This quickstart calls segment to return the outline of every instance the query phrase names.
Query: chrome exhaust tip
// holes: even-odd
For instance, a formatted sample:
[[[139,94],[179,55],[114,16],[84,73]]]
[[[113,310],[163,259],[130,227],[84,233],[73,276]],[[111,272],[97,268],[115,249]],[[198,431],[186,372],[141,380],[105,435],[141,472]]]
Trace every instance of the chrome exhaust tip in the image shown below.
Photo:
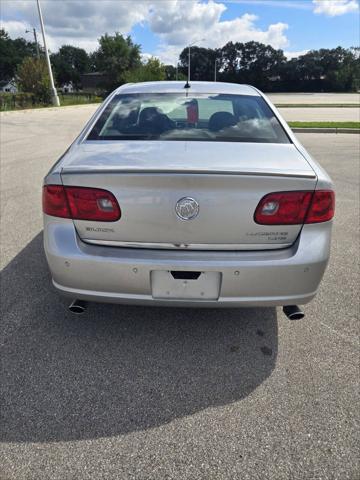
[[[305,314],[298,306],[294,305],[290,305],[288,306],[284,306],[283,309],[284,314],[291,320],[299,320],[303,318],[304,318]]]
[[[80,315],[84,313],[87,307],[87,302],[80,300],[75,299],[68,307],[71,312],[75,314]]]

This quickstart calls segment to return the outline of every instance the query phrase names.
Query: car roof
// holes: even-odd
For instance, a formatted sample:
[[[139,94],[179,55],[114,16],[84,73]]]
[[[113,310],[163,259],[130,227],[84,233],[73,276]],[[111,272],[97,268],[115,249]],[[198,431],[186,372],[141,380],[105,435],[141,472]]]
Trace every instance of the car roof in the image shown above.
[[[190,88],[188,88],[188,92],[192,94],[196,93],[227,94],[248,95],[259,96],[259,92],[253,87],[249,85],[220,82],[212,82],[190,81]],[[135,93],[177,93],[184,92],[184,88],[186,81],[161,81],[151,82],[131,83],[123,85],[116,90],[116,93],[126,94]]]

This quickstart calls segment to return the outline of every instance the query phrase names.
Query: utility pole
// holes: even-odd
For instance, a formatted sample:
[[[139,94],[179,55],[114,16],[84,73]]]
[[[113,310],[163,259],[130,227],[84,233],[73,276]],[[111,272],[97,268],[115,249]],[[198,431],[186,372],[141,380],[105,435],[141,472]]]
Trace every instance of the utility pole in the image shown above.
[[[48,49],[47,47],[45,31],[44,26],[42,14],[39,0],[37,0],[37,4],[40,22],[42,33],[43,40],[46,59],[49,73],[51,87],[52,93],[52,102],[54,106],[60,106],[60,102],[57,93],[54,82],[52,71],[49,55]]]
[[[218,81],[217,80],[217,59],[215,59],[214,66],[214,82]]]
[[[33,33],[34,37],[34,41],[36,48],[37,54],[37,58],[40,59],[39,45],[38,42],[37,37],[37,33],[35,28],[32,28]],[[25,33],[29,33],[31,32],[30,30],[26,30]]]

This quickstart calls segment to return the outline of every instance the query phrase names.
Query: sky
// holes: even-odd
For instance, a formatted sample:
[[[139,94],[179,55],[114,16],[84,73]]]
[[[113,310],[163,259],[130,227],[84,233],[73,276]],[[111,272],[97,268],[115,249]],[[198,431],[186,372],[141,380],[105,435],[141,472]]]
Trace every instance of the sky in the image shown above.
[[[106,32],[112,34],[117,31],[125,35],[130,34],[134,42],[140,44],[144,58],[152,55],[158,57],[165,63],[175,64],[182,49],[193,42],[202,47],[217,48],[223,46],[229,41],[245,42],[254,40],[283,49],[288,58],[296,57],[312,49],[359,46],[359,0],[156,0],[41,0],[49,50],[56,52],[62,44],[69,44],[83,48],[90,52],[97,48],[99,37]],[[5,29],[12,38],[22,37],[32,41],[32,34],[24,32],[34,27],[40,32],[36,0],[1,0],[0,5],[1,27]]]

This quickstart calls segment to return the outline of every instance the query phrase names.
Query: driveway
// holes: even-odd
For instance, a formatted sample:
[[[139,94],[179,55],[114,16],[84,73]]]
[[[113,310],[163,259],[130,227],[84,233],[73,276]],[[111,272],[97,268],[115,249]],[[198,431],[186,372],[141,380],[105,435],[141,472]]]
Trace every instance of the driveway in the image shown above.
[[[92,304],[85,315],[77,318],[68,312],[67,303],[52,288],[42,248],[41,201],[41,179],[74,137],[93,110],[92,106],[4,114],[1,119],[1,319],[1,394],[0,465],[2,478],[7,480],[128,479],[279,479],[353,479],[359,477],[359,194],[359,135],[301,134],[300,139],[332,176],[337,188],[337,207],[331,263],[316,299],[305,308],[305,320],[289,322],[280,309],[207,310],[150,308]]]

